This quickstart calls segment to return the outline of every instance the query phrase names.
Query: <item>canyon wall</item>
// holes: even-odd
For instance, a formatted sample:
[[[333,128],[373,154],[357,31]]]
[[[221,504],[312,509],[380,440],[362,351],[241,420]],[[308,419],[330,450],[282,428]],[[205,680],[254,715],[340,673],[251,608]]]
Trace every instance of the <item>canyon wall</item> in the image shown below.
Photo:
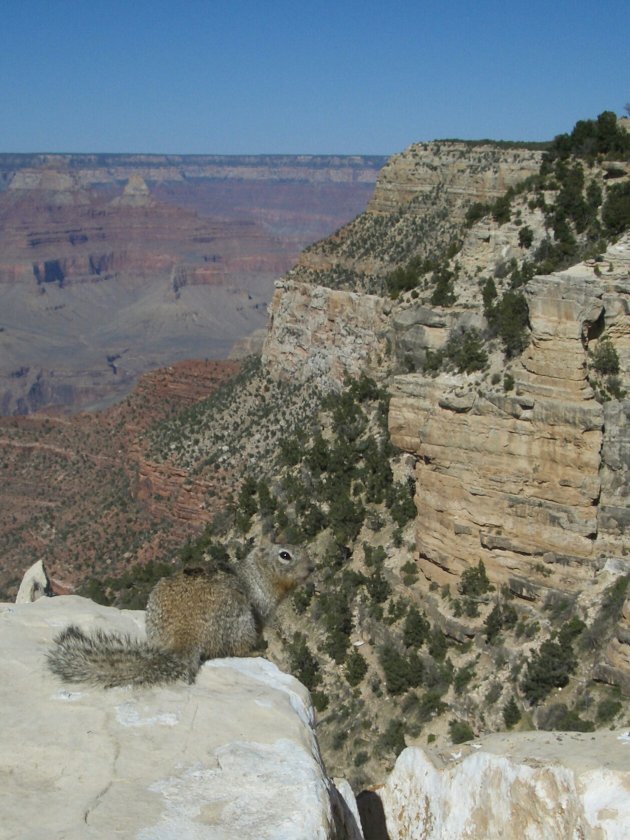
[[[459,142],[416,144],[401,154],[392,157],[380,173],[373,196],[366,211],[334,235],[304,250],[296,266],[277,285],[270,307],[270,324],[262,356],[272,375],[310,377],[314,371],[311,356],[320,375],[329,375],[338,384],[345,374],[363,367],[375,374],[390,369],[382,344],[396,340],[389,317],[396,318],[398,311],[384,295],[386,274],[406,258],[438,254],[461,229],[465,213],[472,202],[491,200],[522,179],[538,171],[542,152],[525,149],[506,149],[488,145],[472,146]],[[491,251],[505,250],[503,239],[495,236]],[[437,313],[430,317],[443,320],[445,315]],[[354,349],[358,348],[357,359],[352,360]]]
[[[417,544],[425,575],[441,584],[458,577],[465,568],[483,561],[493,582],[511,585],[519,594],[555,586],[574,590],[588,580],[602,549],[598,547],[597,505],[601,495],[600,464],[605,415],[588,382],[584,336],[603,312],[602,293],[594,275],[587,279],[567,273],[561,276],[538,277],[526,287],[533,335],[529,347],[512,370],[515,381],[514,394],[468,382],[454,382],[445,375],[432,379],[417,373],[395,378],[390,409],[390,430],[394,444],[417,455]]]
[[[496,591],[509,592],[536,613],[546,605],[575,599],[589,588],[611,557],[626,570],[630,464],[630,237],[627,233],[598,256],[557,272],[534,277],[521,288],[529,310],[526,350],[506,359],[497,340],[487,342],[487,369],[458,373],[452,364],[438,373],[423,369],[428,358],[464,330],[488,334],[480,286],[493,277],[500,295],[511,288],[505,278],[549,235],[540,205],[526,196],[515,199],[510,221],[501,224],[489,216],[466,228],[460,223],[470,202],[490,198],[534,171],[540,161],[540,152],[495,149],[486,161],[486,150],[447,143],[412,148],[385,166],[367,211],[329,240],[306,251],[297,267],[276,287],[262,360],[272,376],[306,379],[316,375],[332,389],[362,370],[388,384],[391,395],[389,425],[392,443],[415,458],[416,547],[421,588],[429,603],[434,589],[457,591],[462,573],[482,562]],[[392,300],[387,293],[387,274],[406,250],[395,246],[398,239],[413,243],[417,255],[426,254],[424,235],[412,233],[424,225],[433,231],[434,242],[445,244],[453,229],[436,224],[446,208],[458,224],[460,251],[443,263],[452,269],[454,301],[449,307],[431,304],[432,285],[420,272],[416,288]],[[598,669],[599,677],[630,689],[629,601]],[[594,359],[603,342],[609,343],[619,362],[615,376],[599,374]],[[531,230],[530,252],[519,241],[523,226]],[[380,230],[368,259],[362,250]],[[605,184],[606,168],[593,175]]]
[[[376,214],[388,214],[399,211],[402,206],[417,198],[429,195],[437,188],[449,196],[459,221],[463,221],[467,202],[490,202],[504,194],[506,190],[538,171],[542,152],[531,149],[517,148],[502,148],[500,144],[468,143],[457,141],[437,141],[432,143],[414,144],[403,152],[392,157],[381,171],[373,196],[368,205],[368,212]]]

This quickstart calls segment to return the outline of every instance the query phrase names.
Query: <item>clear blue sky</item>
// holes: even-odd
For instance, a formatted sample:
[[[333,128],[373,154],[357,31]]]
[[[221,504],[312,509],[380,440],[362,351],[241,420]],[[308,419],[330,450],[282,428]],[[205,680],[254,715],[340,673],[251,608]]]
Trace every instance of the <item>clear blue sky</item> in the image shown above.
[[[630,98],[630,0],[452,0],[373,2],[369,0],[344,0],[312,2],[269,0],[4,0],[0,8],[0,151],[227,153],[394,153],[417,141],[441,138],[547,139],[571,128],[576,121],[610,109],[620,114]]]

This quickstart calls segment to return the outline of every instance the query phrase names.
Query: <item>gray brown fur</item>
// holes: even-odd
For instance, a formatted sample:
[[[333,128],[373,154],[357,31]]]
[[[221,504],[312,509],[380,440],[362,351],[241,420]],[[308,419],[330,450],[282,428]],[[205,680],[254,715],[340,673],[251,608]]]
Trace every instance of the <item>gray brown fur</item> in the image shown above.
[[[108,687],[123,685],[152,685],[184,679],[193,683],[203,660],[226,656],[241,656],[251,652],[257,640],[262,625],[289,591],[306,579],[312,568],[308,555],[292,546],[273,545],[255,548],[234,571],[186,569],[158,582],[149,596],[146,614],[147,641],[134,640],[129,636],[98,631],[89,636],[73,624],[55,638],[53,648],[47,655],[49,668],[66,682],[85,682]]]

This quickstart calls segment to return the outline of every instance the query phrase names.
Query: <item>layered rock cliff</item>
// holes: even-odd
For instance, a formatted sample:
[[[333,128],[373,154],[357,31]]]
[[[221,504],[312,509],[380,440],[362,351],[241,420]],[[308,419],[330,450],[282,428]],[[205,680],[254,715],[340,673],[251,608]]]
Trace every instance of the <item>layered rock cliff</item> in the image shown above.
[[[367,212],[333,238],[306,251],[298,266],[277,287],[262,359],[272,376],[306,380],[315,375],[335,390],[360,370],[388,383],[390,391],[389,427],[392,443],[415,458],[416,549],[424,602],[451,636],[462,641],[481,632],[478,622],[459,623],[432,592],[459,591],[462,574],[482,564],[495,591],[516,599],[534,617],[554,603],[576,603],[591,587],[600,594],[580,601],[580,616],[594,615],[603,584],[599,574],[612,557],[621,575],[629,572],[627,535],[630,456],[628,446],[630,371],[630,237],[627,233],[593,258],[556,272],[524,278],[529,258],[548,247],[550,209],[559,189],[533,197],[520,188],[512,192],[512,207],[503,220],[489,214],[465,227],[461,221],[473,201],[494,196],[534,171],[540,161],[539,152],[464,147],[448,143],[413,147],[385,167]],[[528,311],[525,347],[504,356],[497,338],[486,338],[485,360],[466,372],[453,364],[430,366],[468,337],[488,336],[488,302],[480,291],[523,296]],[[432,276],[418,269],[413,292],[385,298],[389,273],[400,258],[424,258],[430,246],[442,246],[456,242]],[[606,653],[591,674],[630,689],[630,655],[626,605]],[[607,189],[607,166],[591,169],[592,193]],[[447,278],[449,303],[434,303],[437,276]],[[616,358],[614,370],[598,366],[597,356],[606,350]],[[386,220],[368,258],[365,251],[381,220]],[[438,223],[448,206],[450,224]],[[430,234],[417,233],[425,224]]]
[[[580,837],[586,840],[622,840],[630,817],[626,792],[629,783],[628,758],[630,734],[608,732],[590,736],[572,732],[561,736],[539,733],[491,736],[443,755],[426,755],[421,749],[409,748],[403,752],[386,784],[366,799],[373,815],[382,804],[389,837],[413,840],[457,840],[498,837],[512,840]]]
[[[385,334],[389,331],[388,343],[393,339],[389,317],[392,307],[383,296],[386,273],[408,258],[440,254],[460,235],[466,210],[473,202],[495,198],[506,189],[538,171],[542,152],[525,149],[503,149],[493,146],[448,143],[416,144],[393,158],[384,167],[366,212],[329,238],[303,251],[297,266],[278,283],[270,308],[271,320],[262,356],[271,371],[307,378],[313,374],[330,374],[337,383],[359,369],[382,374],[389,365],[384,350]]]
[[[532,332],[530,346],[510,370],[515,380],[514,394],[444,375],[432,380],[419,373],[394,378],[389,427],[395,444],[417,455],[418,545],[421,557],[436,567],[435,577],[442,583],[482,559],[496,582],[507,583],[512,576],[549,587],[561,578],[564,588],[577,589],[592,573],[597,559],[612,549],[607,539],[599,544],[598,510],[607,502],[600,475],[601,455],[604,436],[604,411],[588,381],[588,332],[604,315],[603,297],[607,288],[590,270],[533,279],[526,288]]]

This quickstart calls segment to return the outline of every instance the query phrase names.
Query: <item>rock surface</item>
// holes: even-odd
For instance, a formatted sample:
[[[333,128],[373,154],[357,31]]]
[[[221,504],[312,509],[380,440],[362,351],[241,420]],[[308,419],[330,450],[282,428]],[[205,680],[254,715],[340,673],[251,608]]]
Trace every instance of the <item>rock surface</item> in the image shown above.
[[[386,784],[376,791],[382,804],[389,837],[411,840],[461,840],[472,838],[502,838],[506,840],[549,840],[553,838],[580,838],[584,840],[626,840],[630,818],[630,732],[550,733],[535,732],[488,736],[474,743],[455,747],[445,756],[430,756],[419,748],[411,747],[404,750]]]
[[[463,218],[461,199],[467,199],[480,202],[490,202],[503,194],[505,190],[538,171],[542,155],[541,151],[502,148],[494,144],[469,144],[462,142],[439,141],[431,143],[414,144],[401,153],[392,157],[381,171],[373,197],[368,206],[368,213],[390,213],[417,197],[430,193],[437,186],[456,199],[461,222]]]
[[[619,255],[610,275],[597,276],[592,266],[581,266],[549,276],[534,278],[526,288],[532,334],[529,346],[510,370],[515,380],[515,391],[494,390],[474,376],[442,374],[433,380],[419,372],[395,377],[390,412],[390,430],[394,444],[417,455],[417,543],[425,576],[443,585],[482,559],[494,584],[507,584],[517,591],[520,580],[528,580],[534,598],[544,597],[551,588],[576,593],[601,565],[603,556],[622,554],[628,490],[627,402],[602,403],[596,400],[588,356],[604,326],[619,350],[622,372],[626,371],[622,350],[629,334],[626,253],[630,251],[630,242],[614,246]],[[424,317],[424,332],[444,332]]]
[[[234,837],[279,840],[353,836],[336,832],[335,819],[352,827],[353,818],[325,774],[313,730],[313,713],[307,691],[295,680],[261,658],[216,660],[205,664],[195,684],[143,690],[120,689],[108,690],[61,685],[46,669],[44,655],[53,636],[70,620],[85,628],[115,629],[136,636],[143,634],[143,613],[105,608],[75,596],[39,599],[35,604],[0,605],[2,728],[0,767],[3,795],[0,807],[0,833],[6,838],[65,840],[120,837],[154,840],[189,837],[227,840]]]
[[[263,349],[263,364],[275,373],[278,378],[304,380],[315,376],[339,383],[348,375],[357,376],[363,371],[374,373],[382,366],[387,342],[389,302],[375,295],[366,295],[286,280],[276,282],[276,289],[270,308],[271,321]]]
[[[145,434],[152,426],[210,396],[240,369],[239,362],[180,362],[142,375],[130,397],[104,411],[59,417],[36,414],[26,417],[0,418],[0,463],[4,463],[6,480],[0,485],[0,591],[6,599],[14,597],[25,564],[43,557],[59,595],[58,583],[75,586],[92,566],[98,579],[123,573],[132,557],[140,561],[171,560],[186,539],[196,534],[224,505],[225,490],[221,485],[225,471],[214,469],[206,481],[182,471],[175,465],[155,462]]]

